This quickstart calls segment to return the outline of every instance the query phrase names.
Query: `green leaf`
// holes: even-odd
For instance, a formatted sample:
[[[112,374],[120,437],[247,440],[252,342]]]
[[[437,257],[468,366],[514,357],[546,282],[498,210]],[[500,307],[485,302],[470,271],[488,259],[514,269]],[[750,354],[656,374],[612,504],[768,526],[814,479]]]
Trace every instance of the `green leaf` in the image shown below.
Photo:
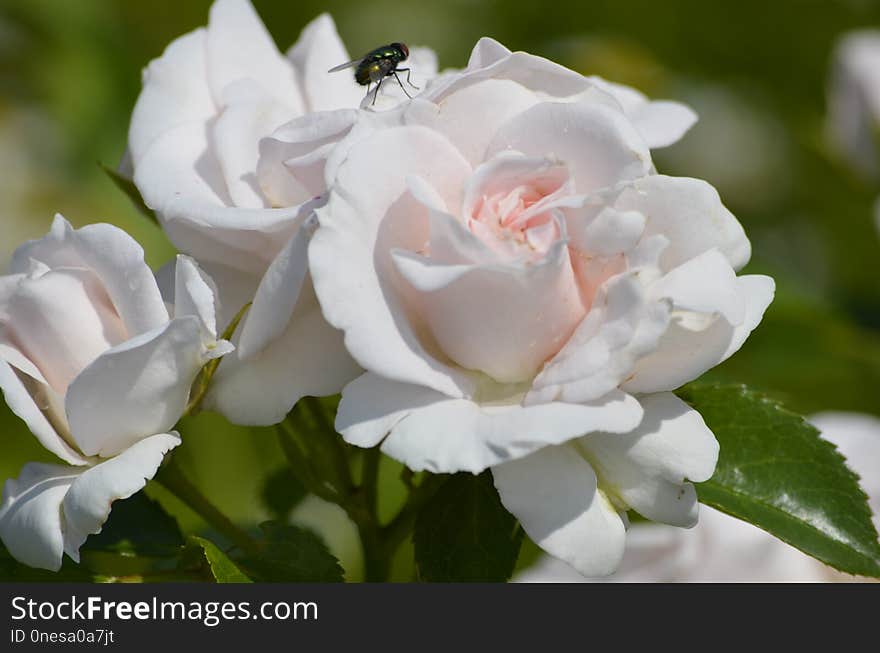
[[[32,568],[18,562],[0,542],[0,582],[89,582],[93,581],[93,575],[86,569],[76,564],[71,560],[65,557],[61,569],[57,572]]]
[[[188,541],[187,553],[190,560],[196,560],[202,565],[206,564],[212,578],[219,583],[249,583],[253,582],[230,558],[211,541],[197,536],[189,536]]]
[[[254,580],[262,582],[341,582],[343,578],[343,571],[338,561],[330,552],[319,536],[305,529],[275,521],[269,521],[260,525],[264,537],[259,542],[260,553],[247,555],[240,560],[241,567]]]
[[[841,571],[858,575],[880,577],[880,545],[865,495],[858,483],[858,476],[849,469],[834,445],[820,437],[819,432],[801,417],[785,409],[778,403],[740,385],[692,384],[678,391],[678,395],[698,411],[715,434],[721,446],[719,460],[714,476],[708,481],[697,486],[700,501],[731,515],[756,525],[804,552]]]
[[[99,163],[100,167],[110,178],[113,183],[128,196],[140,213],[158,225],[159,222],[154,211],[147,207],[142,198],[139,191],[132,180],[126,177],[103,163]]]
[[[467,473],[451,475],[419,513],[414,532],[415,558],[421,580],[437,582],[454,582],[469,581],[480,582],[507,581],[513,573],[523,538],[523,532],[513,516],[503,507],[492,480],[491,473],[487,471],[477,476]]]
[[[143,492],[139,492],[130,498],[114,502],[110,515],[101,532],[88,538],[83,549],[89,551],[104,551],[145,556],[174,556],[185,543],[176,520],[166,512],[159,503],[151,499]]]
[[[275,519],[283,521],[287,519],[292,511],[308,493],[289,467],[285,466],[275,471],[267,477],[261,490],[261,497],[264,504]]]
[[[110,516],[100,532],[90,536],[80,550],[82,565],[107,580],[124,578],[130,580],[159,575],[164,576],[175,571],[184,541],[176,520],[166,512],[159,503],[151,499],[142,491],[125,500],[118,500],[113,503]]]

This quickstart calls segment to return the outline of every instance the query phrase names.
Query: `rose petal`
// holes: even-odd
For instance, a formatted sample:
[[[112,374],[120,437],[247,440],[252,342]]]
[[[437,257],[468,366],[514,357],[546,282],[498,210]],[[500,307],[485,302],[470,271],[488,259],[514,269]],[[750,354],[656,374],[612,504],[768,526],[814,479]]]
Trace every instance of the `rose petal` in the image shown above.
[[[485,160],[487,148],[497,130],[506,122],[539,102],[535,94],[516,82],[503,79],[488,79],[477,84],[460,89],[439,100],[437,105],[430,105],[431,111],[425,110],[423,104],[415,105],[408,110],[408,121],[413,124],[423,124],[444,134],[474,167]]]
[[[64,523],[64,549],[71,558],[79,563],[79,549],[89,536],[100,532],[110,514],[113,501],[126,499],[144,488],[148,480],[153,478],[163,460],[165,454],[182,443],[177,432],[155,434],[140,440],[118,455],[102,463],[87,469],[74,479],[63,499],[62,508]]]
[[[328,76],[328,67],[346,62],[351,59],[338,33],[332,17],[324,12],[306,25],[294,46],[286,54],[297,71],[303,89],[307,112],[314,112],[357,107],[363,97],[363,90],[356,82],[350,70]]]
[[[3,491],[3,502],[0,508],[0,538],[12,556],[28,566],[56,571],[61,568],[64,545],[64,530],[61,504],[70,486],[81,472],[82,468],[36,463],[29,463],[23,467],[18,479],[6,480]]]
[[[234,206],[245,208],[268,208],[270,204],[261,191],[256,174],[260,141],[296,115],[275,99],[251,79],[242,79],[226,87],[223,96],[223,110],[210,127],[212,138],[213,150],[223,174],[226,187]]]
[[[238,345],[239,357],[246,360],[260,352],[282,333],[288,326],[307,273],[308,262],[307,253],[308,244],[312,234],[317,225],[316,219],[312,217],[313,224],[303,224],[296,232],[272,263],[261,281],[242,328]]]
[[[489,156],[507,149],[518,151],[528,156],[555,158],[567,164],[578,193],[586,193],[616,184],[622,181],[643,177],[650,172],[652,165],[648,149],[632,125],[619,111],[600,104],[574,103],[554,103],[544,102],[520,113],[503,124],[495,134],[487,149]]]
[[[563,98],[593,91],[593,99],[619,108],[615,99],[580,74],[547,59],[524,52],[510,52],[500,44],[490,39],[482,39],[474,49],[467,69],[430,89],[423,95],[437,103],[470,86],[481,84],[486,80],[509,80],[545,97]]]
[[[515,396],[489,406],[462,399],[452,399],[425,387],[399,383],[373,374],[366,374],[345,388],[337,419],[337,427],[347,441],[360,446],[371,446],[377,443],[390,431],[382,446],[382,451],[416,471],[427,470],[436,473],[467,471],[477,473],[491,466],[526,455],[543,446],[560,443],[594,430],[626,432],[638,425],[642,415],[638,401],[616,390],[598,401],[585,405],[557,403],[525,408],[515,403]]]
[[[212,280],[201,271],[195,261],[189,257],[179,254],[176,259],[175,276],[174,309],[174,317],[193,315],[199,319],[203,329],[203,339],[207,341],[217,337],[216,323],[216,289]]]
[[[593,217],[589,218],[581,211],[567,211],[567,227],[571,246],[580,252],[589,256],[609,257],[632,250],[643,235],[646,221],[644,216],[637,211],[620,211],[610,207],[606,207]]]
[[[717,248],[726,256],[735,270],[741,269],[749,261],[751,249],[742,227],[736,219],[722,204],[716,190],[707,182],[696,179],[651,175],[636,181],[622,192],[615,205],[618,210],[637,210],[647,218],[645,238],[661,233],[671,241],[661,258],[661,268],[668,270],[712,248]]]
[[[405,314],[395,270],[387,253],[396,246],[418,252],[427,239],[427,222],[416,219],[427,210],[410,197],[403,175],[384,175],[380,173],[391,160],[397,168],[430,180],[446,205],[458,205],[462,184],[470,167],[441,135],[421,127],[399,127],[379,131],[358,142],[338,170],[336,184],[341,191],[332,191],[327,205],[317,210],[321,226],[313,238],[309,250],[310,270],[327,322],[345,332],[346,347],[362,367],[398,380],[410,380],[459,397],[470,382],[462,374],[429,354]],[[424,157],[424,151],[432,151],[432,157]],[[351,204],[348,198],[357,198],[357,205]],[[382,183],[376,183],[377,170]]]
[[[200,264],[215,263],[260,276],[294,231],[300,210],[299,206],[280,209],[245,209],[232,207],[221,170],[215,159],[204,155],[209,149],[205,131],[185,127],[170,131],[156,141],[143,157],[136,171],[134,180],[147,205],[156,211],[168,236],[179,250],[196,258]]]
[[[335,427],[347,442],[356,446],[368,448],[379,444],[398,422],[412,411],[448,399],[445,395],[421,386],[387,380],[367,371],[343,388],[342,395],[335,420]]]
[[[166,432],[179,420],[187,403],[190,388],[198,372],[209,356],[203,344],[199,320],[191,315],[173,319],[158,329],[131,339],[101,355],[75,378],[68,389],[65,406],[73,438],[84,455],[114,456],[148,435]]]
[[[325,396],[337,393],[350,381],[362,372],[343,346],[343,334],[326,323],[313,292],[310,281],[306,278],[296,305],[285,330],[262,350],[244,361],[237,352],[225,358],[219,368],[204,405],[218,411],[235,424],[252,425],[271,425],[281,421],[302,396]]]
[[[105,350],[126,340],[127,332],[96,275],[87,269],[61,268],[46,272],[42,276],[23,280],[8,305],[12,317],[5,329],[19,350],[40,369],[42,375],[57,393],[64,395],[68,385],[79,372]]]
[[[634,431],[623,434],[593,433],[579,439],[577,444],[601,479],[601,486],[606,492],[615,494],[622,502],[650,520],[685,527],[696,525],[698,508],[696,491],[689,481],[702,482],[712,477],[718,457],[719,445],[699,414],[671,393],[659,393],[641,397],[640,402],[644,410],[644,419]]]
[[[651,149],[666,147],[675,143],[695,124],[698,118],[695,112],[689,106],[673,101],[651,101],[642,93],[630,87],[608,81],[591,75],[588,79],[599,88],[613,96],[620,104],[628,117],[633,123]]]
[[[145,152],[158,137],[176,127],[187,124],[189,129],[197,129],[215,115],[216,109],[206,80],[205,46],[206,38],[205,29],[198,29],[175,40],[167,47],[161,57],[150,62],[143,75],[143,88],[133,111],[128,136],[128,144],[132,164],[137,165]]]
[[[206,44],[206,59],[207,77],[216,104],[221,105],[225,89],[228,85],[241,79],[251,79],[258,83],[270,94],[296,114],[304,113],[304,104],[298,88],[295,69],[279,52],[272,39],[250,2],[246,0],[216,0],[210,10]]]
[[[157,327],[168,320],[168,314],[151,270],[144,260],[144,250],[127,233],[109,224],[92,224],[76,230],[60,215],[56,215],[49,233],[41,239],[30,242],[16,249],[11,266],[11,272],[26,271],[30,266],[30,260],[36,260],[50,267],[78,267],[90,269],[95,273],[130,334],[136,335]]]
[[[528,266],[514,265],[447,266],[407,252],[395,251],[391,254],[399,272],[418,294],[422,304],[421,313],[442,350],[463,368],[481,370],[502,384],[531,380],[547,359],[559,351],[586,312],[573,273],[566,244],[559,240],[540,262]],[[447,274],[456,269],[456,275]]]
[[[3,349],[0,353],[0,384],[6,404],[14,414],[24,421],[30,431],[45,448],[63,460],[73,465],[84,465],[87,461],[83,456],[69,445],[47,418],[47,414],[51,414],[47,405],[47,413],[43,412],[29,391],[21,374],[17,374],[8,362],[8,349]],[[52,390],[47,385],[34,379],[35,393],[41,391],[45,393]],[[66,424],[59,424],[58,429],[66,428]],[[63,410],[58,412],[63,416]]]
[[[707,313],[718,313],[732,325],[739,325],[745,317],[745,301],[737,283],[737,278],[727,259],[718,250],[713,248],[673,269],[652,284],[649,294],[656,298],[667,298],[671,300],[675,309]]]
[[[728,358],[740,348],[748,336],[760,322],[774,295],[775,285],[771,278],[761,275],[746,275],[737,278],[737,285],[745,303],[745,313],[743,321],[735,327],[720,317],[706,324],[689,318],[693,316],[687,313],[674,315],[668,329],[659,341],[655,351],[640,359],[636,365],[632,375],[621,387],[629,392],[644,393],[671,391],[696,378]]]
[[[467,66],[468,69],[479,69],[490,65],[510,55],[511,51],[499,42],[489,37],[481,37],[472,50]]]
[[[670,307],[668,301],[651,301],[638,278],[638,272],[630,272],[609,280],[601,290],[589,312],[562,350],[548,363],[536,378],[525,400],[528,405],[557,400],[575,402],[594,400],[615,388],[629,376],[638,360],[655,349],[669,322]]]
[[[544,448],[523,459],[493,467],[492,472],[502,503],[519,521],[530,538],[544,550],[569,564],[583,575],[607,575],[614,571],[622,559],[625,543],[625,529],[623,520],[598,487],[595,473],[585,459],[569,445]]]
[[[252,301],[259,284],[260,276],[247,274],[233,268],[214,263],[200,263],[200,269],[205,272],[214,283],[219,294],[216,304],[216,321],[219,334],[223,333],[237,314],[247,303]]]
[[[261,189],[275,206],[289,206],[302,203],[326,191],[325,170],[326,163],[338,142],[348,134],[359,116],[355,110],[343,109],[336,111],[326,111],[310,114],[294,120],[280,127],[268,137],[260,141],[260,156],[257,166],[257,175]]]

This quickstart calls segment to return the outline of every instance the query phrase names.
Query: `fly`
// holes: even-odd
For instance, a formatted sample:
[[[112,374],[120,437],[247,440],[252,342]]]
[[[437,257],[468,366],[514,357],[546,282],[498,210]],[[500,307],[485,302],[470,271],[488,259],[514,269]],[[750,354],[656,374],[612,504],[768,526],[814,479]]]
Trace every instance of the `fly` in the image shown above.
[[[386,77],[394,76],[404,93],[411,99],[409,94],[398,76],[397,72],[407,72],[407,83],[418,91],[420,89],[410,81],[411,68],[399,68],[398,65],[409,58],[409,49],[404,43],[392,43],[373,49],[362,57],[332,68],[327,72],[334,72],[349,68],[355,67],[354,77],[357,83],[363,86],[367,86],[367,97],[370,93],[370,84],[377,83],[371,105],[375,103],[382,83]]]

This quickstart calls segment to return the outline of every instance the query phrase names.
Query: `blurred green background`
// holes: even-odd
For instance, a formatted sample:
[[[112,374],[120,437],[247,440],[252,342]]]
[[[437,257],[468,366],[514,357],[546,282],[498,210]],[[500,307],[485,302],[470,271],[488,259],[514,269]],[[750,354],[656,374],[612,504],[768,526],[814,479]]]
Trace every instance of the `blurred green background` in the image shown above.
[[[708,179],[745,226],[755,252],[747,271],[771,273],[778,281],[778,294],[763,323],[738,355],[709,374],[712,378],[740,381],[761,389],[805,414],[832,409],[880,413],[880,244],[871,212],[880,187],[857,177],[828,150],[824,137],[825,93],[830,54],[837,38],[848,29],[880,25],[880,3],[872,0],[796,0],[716,2],[701,0],[584,0],[538,3],[521,0],[447,0],[443,2],[368,0],[328,2],[277,0],[255,0],[254,4],[283,51],[294,42],[303,25],[323,11],[331,12],[353,57],[381,43],[399,40],[436,49],[442,67],[464,67],[475,40],[487,34],[511,47],[550,57],[576,70],[633,85],[652,96],[687,101],[702,119],[681,143],[655,154],[660,172]],[[121,226],[145,246],[150,264],[158,267],[175,253],[160,231],[141,216],[100,170],[99,162],[116,165],[124,150],[129,115],[140,88],[140,70],[174,38],[207,22],[209,0],[0,0],[0,266],[23,240],[44,235],[56,211],[78,225],[104,220]],[[216,415],[201,415],[185,424],[180,458],[206,493],[238,522],[252,526],[270,515],[259,497],[264,480],[284,463],[271,429],[232,428]],[[294,511],[293,519],[321,531],[354,579],[359,576],[359,555],[354,533],[341,511],[310,497]],[[19,422],[0,404],[0,479],[15,475],[24,461],[49,459]],[[204,530],[205,524],[175,500],[150,488],[188,530]],[[404,551],[397,577],[410,575]]]

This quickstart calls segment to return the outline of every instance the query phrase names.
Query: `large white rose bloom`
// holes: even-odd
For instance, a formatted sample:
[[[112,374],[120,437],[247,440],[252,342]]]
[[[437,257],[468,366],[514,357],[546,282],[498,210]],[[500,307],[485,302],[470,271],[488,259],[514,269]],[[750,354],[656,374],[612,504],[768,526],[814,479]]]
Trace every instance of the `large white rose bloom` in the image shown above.
[[[100,531],[114,500],[126,498],[139,491],[156,472],[165,454],[181,442],[173,427],[185,410],[193,381],[205,362],[231,351],[232,345],[216,338],[215,301],[211,284],[188,257],[177,258],[174,312],[170,315],[140,246],[121,230],[108,224],[94,224],[76,231],[59,215],[47,236],[16,249],[9,274],[0,277],[0,388],[10,409],[21,418],[42,445],[66,464],[26,464],[18,479],[6,481],[0,513],[0,538],[14,557],[31,566],[59,570],[64,552],[77,561],[79,548],[89,535]]]
[[[608,580],[615,582],[805,582],[852,581],[853,577],[836,571],[753,525],[704,506],[701,511],[699,524],[691,530],[685,531],[657,524],[641,524],[633,528],[628,538],[627,549],[619,571]],[[816,415],[809,420],[822,431],[822,436],[835,444],[846,459],[848,466],[858,474],[868,495],[876,527],[880,529],[880,420],[870,415],[828,412]],[[590,582],[563,562],[547,557],[515,577],[517,582]]]
[[[359,372],[342,345],[342,336],[323,320],[308,277],[305,249],[311,230],[303,227],[324,192],[323,165],[335,142],[350,130],[366,91],[355,83],[351,70],[328,75],[327,69],[350,58],[329,15],[321,15],[306,26],[296,44],[282,56],[248,0],[218,0],[211,7],[209,25],[178,38],[144,71],[143,88],[133,113],[129,134],[129,154],[134,180],[147,205],[155,210],[165,231],[178,249],[194,257],[218,284],[227,320],[257,295],[243,324],[236,353],[223,361],[207,403],[236,423],[269,424],[280,421],[302,395],[332,395]],[[434,53],[413,47],[410,62],[414,83],[421,85],[437,73]],[[395,105],[403,96],[397,85],[385,84],[376,109]]]
[[[689,527],[697,521],[697,502],[692,482],[712,476],[719,446],[699,415],[670,392],[727,358],[740,347],[772,299],[774,284],[767,276],[735,276],[751,255],[742,228],[705,181],[656,175],[648,146],[672,142],[692,123],[692,114],[678,104],[652,103],[538,57],[511,52],[489,39],[481,40],[465,70],[443,77],[387,120],[360,120],[327,161],[326,174],[331,191],[326,205],[317,209],[320,225],[309,247],[310,270],[326,320],[345,333],[345,346],[366,372],[344,389],[336,426],[350,444],[376,446],[414,470],[479,472],[490,467],[503,502],[538,545],[587,574],[613,572],[624,551],[625,511],[631,507],[652,520]]]

